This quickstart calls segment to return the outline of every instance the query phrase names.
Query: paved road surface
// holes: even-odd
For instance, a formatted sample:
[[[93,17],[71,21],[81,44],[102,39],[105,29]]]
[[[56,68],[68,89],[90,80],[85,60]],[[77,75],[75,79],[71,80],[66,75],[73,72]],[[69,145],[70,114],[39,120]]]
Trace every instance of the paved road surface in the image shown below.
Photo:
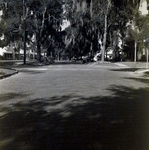
[[[43,67],[17,68],[19,73],[9,78],[0,80],[0,150],[35,150],[74,150],[87,150],[85,149],[94,150],[121,150],[148,150],[148,124],[149,126],[148,117],[149,119],[148,103],[149,97],[148,80],[137,76],[132,73],[131,70],[110,65],[98,65],[66,64],[57,64]]]

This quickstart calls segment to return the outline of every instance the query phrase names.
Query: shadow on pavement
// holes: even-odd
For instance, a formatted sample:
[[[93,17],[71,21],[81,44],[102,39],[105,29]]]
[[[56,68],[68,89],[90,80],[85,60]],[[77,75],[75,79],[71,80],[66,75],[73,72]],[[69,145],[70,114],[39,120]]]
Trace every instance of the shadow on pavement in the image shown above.
[[[1,94],[0,95],[0,102],[5,101],[9,101],[11,97],[12,98],[18,98],[23,97],[29,95],[27,94],[22,94],[24,93],[18,94],[20,93],[9,92],[11,93]]]
[[[20,73],[33,74],[34,75],[35,73],[35,75],[46,72],[44,71],[40,71],[40,69],[38,70],[31,70],[24,69],[17,71]]]
[[[148,143],[149,111],[149,88],[136,89],[132,89],[127,87],[121,86],[112,86],[109,90],[113,92],[113,96],[109,97],[92,97],[88,98],[82,97],[76,97],[72,95],[68,95],[60,97],[55,97],[44,99],[38,99],[27,101],[17,103],[12,106],[12,110],[8,113],[0,118],[0,149],[3,150],[69,150],[141,150],[147,150],[149,147]]]
[[[148,78],[144,78],[144,76],[136,78],[131,77],[133,78],[125,78],[128,79],[135,80],[135,81],[143,83],[149,84],[149,79]]]
[[[119,69],[110,69],[110,71],[121,71],[130,72],[134,72],[138,70],[139,69],[141,68],[121,68]]]
[[[51,65],[70,65],[68,64],[72,65],[70,64],[77,64],[75,65],[79,64],[82,64],[82,61],[75,61],[77,62],[71,61],[54,61],[56,62]]]

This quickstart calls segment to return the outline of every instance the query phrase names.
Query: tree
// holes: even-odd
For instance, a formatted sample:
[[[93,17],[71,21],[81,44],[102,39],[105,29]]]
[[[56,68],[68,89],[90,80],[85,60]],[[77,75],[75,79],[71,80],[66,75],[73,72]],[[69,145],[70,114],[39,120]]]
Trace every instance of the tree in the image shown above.
[[[88,52],[93,50],[100,45],[102,50],[103,55],[102,56],[102,62],[104,62],[104,55],[107,44],[111,43],[111,39],[113,30],[117,32],[119,35],[119,33],[124,37],[126,33],[126,27],[127,23],[131,20],[133,20],[134,11],[133,11],[140,2],[141,1],[124,1],[112,0],[114,1],[108,0],[80,0],[82,1],[70,0],[72,1],[65,0],[66,12],[66,18],[70,20],[71,26],[70,31],[71,29],[71,34],[69,34],[69,37],[67,36],[68,39],[71,39],[70,42],[73,47],[76,47],[82,50],[88,42],[88,47],[90,47],[90,49]],[[80,41],[81,45],[78,45]],[[85,52],[83,49],[83,54]]]
[[[25,6],[23,5],[23,1],[15,0],[11,1],[7,0],[5,2],[5,7],[1,8],[3,11],[1,19],[1,24],[3,21],[5,25],[3,29],[4,38],[8,45],[14,43],[15,47],[14,49],[17,49],[19,44],[20,40],[22,40],[26,38],[23,34],[24,28],[24,19],[27,15],[26,16],[25,11],[22,11],[22,10]],[[26,52],[24,49],[24,58],[26,57]],[[24,59],[24,65],[26,63],[26,59]],[[24,12],[24,14],[22,13]],[[15,54],[14,55],[15,57]]]
[[[28,8],[29,6],[30,11],[32,11],[34,17],[35,27],[34,34],[36,35],[37,45],[38,59],[40,63],[41,59],[41,47],[46,47],[49,51],[48,47],[49,49],[48,45],[50,45],[56,42],[58,40],[57,35],[59,34],[63,17],[62,15],[63,11],[62,7],[63,3],[62,0],[41,0],[43,1],[32,0],[32,2],[30,2]],[[53,42],[54,40],[55,42]]]
[[[66,11],[65,15],[66,17],[70,22],[71,26],[66,30],[67,34],[67,37],[66,37],[68,40],[70,45],[72,45],[71,48],[70,47],[72,55],[80,56],[78,55],[85,55],[90,52],[93,52],[97,50],[97,35],[96,30],[92,25],[94,22],[91,15],[92,10],[90,6],[90,2],[89,2],[85,0],[79,1],[79,2],[74,0],[72,1],[67,1],[65,0],[65,7]],[[68,42],[67,45],[68,47]]]
[[[124,39],[127,39],[127,43],[129,38],[129,41],[130,39],[129,43],[133,43],[133,49],[131,50],[134,50],[130,53],[133,53],[134,51],[134,56],[133,54],[134,58],[133,58],[135,63],[137,59],[137,51],[139,48],[140,47],[142,49],[144,45],[143,40],[144,42],[145,36],[143,32],[144,32],[144,28],[146,30],[144,26],[143,28],[144,24],[148,24],[147,23],[145,20],[146,17],[139,12],[139,2],[138,5],[135,5],[131,12],[134,12],[132,13],[133,15],[131,18],[131,20],[129,20],[129,26],[127,28],[127,37]]]
[[[6,25],[5,30],[5,39],[7,39],[7,41],[11,41],[13,42],[17,40],[18,39],[13,39],[12,36],[9,36],[9,33],[13,33],[15,29],[15,34],[18,34],[23,41],[24,38],[24,50],[25,52],[26,42],[30,42],[33,35],[36,35],[38,59],[40,63],[41,61],[41,47],[45,46],[46,44],[46,47],[49,43],[44,42],[45,39],[49,39],[46,41],[55,40],[56,40],[57,33],[60,31],[60,27],[62,20],[62,15],[63,11],[62,7],[63,3],[62,0],[22,0],[24,1],[17,0],[9,1],[11,0],[6,0],[7,6],[7,8],[3,9],[2,21],[4,21]],[[26,58],[25,58],[23,63],[27,62],[25,60]],[[24,52],[24,58],[25,56],[26,56]],[[22,12],[22,8],[24,8],[23,10]]]
[[[145,40],[146,54],[146,63],[147,61],[146,65],[146,69],[148,69],[148,59],[149,55],[148,57],[149,52],[148,54],[149,48],[149,25],[148,27],[149,21],[149,14],[145,16],[144,19],[143,23],[142,24],[142,28],[141,32],[143,39],[143,43]]]
[[[119,1],[115,0],[111,1],[112,0],[107,0],[107,2],[103,3],[101,0],[102,4],[101,6],[105,9],[103,9],[104,19],[105,24],[104,25],[104,32],[102,52],[102,62],[104,62],[105,48],[106,47],[107,33],[108,27],[111,26],[111,27],[115,26],[116,23],[119,30],[120,29],[122,29],[121,28],[126,26],[126,24],[128,21],[133,19],[133,11],[131,12],[129,11],[130,9],[135,7],[134,11],[135,10],[139,8],[138,7],[140,3],[140,1],[139,0],[133,1],[134,2],[128,0],[126,4],[126,1]],[[119,17],[119,21],[115,19],[113,23],[113,16],[117,16],[117,14],[120,14],[122,17]],[[130,17],[125,18],[125,21],[124,19],[123,21],[123,16],[121,12],[124,12],[125,10],[124,16],[127,12],[127,15]],[[112,15],[112,20],[111,19],[108,18],[110,18],[109,13],[110,13],[111,17]],[[130,8],[129,7],[131,8],[127,10],[126,8]],[[117,19],[117,17],[114,17],[115,18]],[[124,7],[125,5],[125,9]],[[123,30],[120,30],[121,31]]]

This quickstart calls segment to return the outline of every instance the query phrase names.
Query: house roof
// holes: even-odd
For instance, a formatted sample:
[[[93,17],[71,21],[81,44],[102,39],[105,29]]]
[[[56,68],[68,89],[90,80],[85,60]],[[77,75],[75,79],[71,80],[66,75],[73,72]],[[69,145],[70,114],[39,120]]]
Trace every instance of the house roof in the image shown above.
[[[6,48],[7,47],[1,48],[0,46],[0,53],[1,57],[6,51],[7,53]]]

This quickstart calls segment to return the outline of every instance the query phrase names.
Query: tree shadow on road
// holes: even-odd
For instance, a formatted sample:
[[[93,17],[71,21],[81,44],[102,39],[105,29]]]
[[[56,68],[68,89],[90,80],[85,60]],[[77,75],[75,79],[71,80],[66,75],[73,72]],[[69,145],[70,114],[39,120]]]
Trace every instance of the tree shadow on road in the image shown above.
[[[117,71],[130,72],[134,72],[142,68],[121,68],[119,69],[110,69],[110,71]]]
[[[55,97],[42,99],[36,99],[24,102],[20,102],[13,105],[12,111],[5,115],[0,117],[0,149],[3,150],[63,150],[131,150],[148,150],[148,141],[149,111],[148,113],[149,105],[148,99],[149,97],[149,88],[136,89],[132,89],[127,87],[121,86],[113,86],[108,89],[113,92],[113,95],[109,97],[108,96],[102,97],[91,97],[87,98],[83,97],[76,97],[73,95],[68,95],[59,97]]]
[[[18,98],[27,96],[30,94],[21,93],[21,94],[13,92],[9,92],[11,93],[0,94],[0,102],[6,101],[10,101],[10,98]]]
[[[20,70],[17,72],[22,73],[30,74],[37,75],[38,74],[45,73],[45,71],[42,71],[38,70],[40,71],[36,70],[29,70],[25,69],[27,70],[23,69],[25,70]]]
[[[131,77],[127,78],[125,79],[129,79],[139,82],[149,84],[149,79],[144,77],[144,76],[136,78],[133,77],[129,78]]]

